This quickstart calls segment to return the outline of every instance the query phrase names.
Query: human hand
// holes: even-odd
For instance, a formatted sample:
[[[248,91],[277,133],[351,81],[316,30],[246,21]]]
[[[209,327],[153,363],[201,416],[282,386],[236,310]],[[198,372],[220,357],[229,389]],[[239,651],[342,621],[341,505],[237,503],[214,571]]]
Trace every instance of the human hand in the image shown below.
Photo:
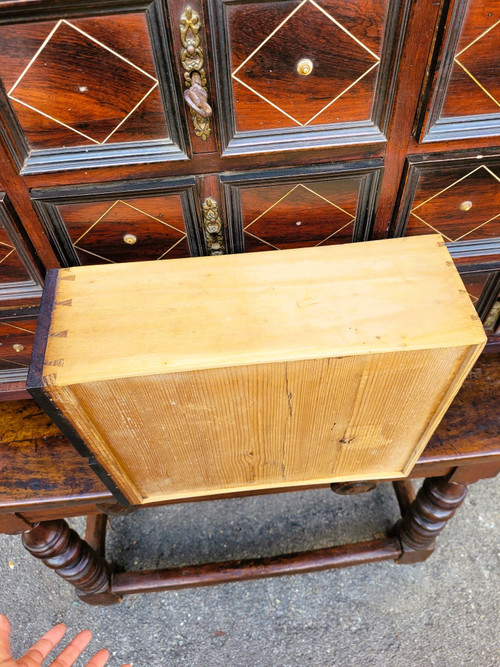
[[[12,657],[9,638],[11,629],[10,624],[6,616],[0,614],[0,667],[40,667],[49,654],[61,640],[66,631],[65,624],[60,624],[55,626],[30,648],[23,657],[16,661]],[[88,630],[84,630],[75,636],[65,649],[50,663],[51,667],[71,667],[87,646],[92,638],[92,633]],[[109,651],[101,648],[91,659],[85,667],[103,667],[109,658]],[[121,667],[132,667],[129,663]]]

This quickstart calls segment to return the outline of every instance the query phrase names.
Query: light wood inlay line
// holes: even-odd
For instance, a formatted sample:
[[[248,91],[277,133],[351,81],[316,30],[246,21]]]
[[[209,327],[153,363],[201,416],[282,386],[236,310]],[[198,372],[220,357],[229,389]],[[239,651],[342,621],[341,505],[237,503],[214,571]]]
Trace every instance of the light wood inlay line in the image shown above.
[[[499,106],[500,104],[492,94],[482,85],[468,69],[455,57],[455,61],[464,71],[474,82],[483,92]]]
[[[274,249],[279,251],[281,249],[271,243],[245,230],[245,233],[263,243],[269,246]]]
[[[347,87],[338,95],[326,105],[304,124],[305,127],[314,120],[341,97],[346,93],[352,88],[375,68],[380,64],[377,62],[373,65]]]
[[[264,40],[233,72],[234,77],[240,69],[271,39],[291,18],[308,0],[302,0],[302,2],[280,23]]]
[[[98,145],[99,145],[99,142],[88,135],[78,130],[55,118],[45,113],[23,101],[9,94],[10,99],[26,107],[55,122],[80,135]]]
[[[418,215],[412,211],[411,210],[411,215],[412,215],[432,230],[437,233],[441,234],[448,242],[452,243],[454,241],[448,236],[440,231]]]
[[[1,322],[2,325],[5,326],[13,328],[20,331],[28,333],[34,336],[35,335],[34,332],[31,331],[23,327],[19,327],[21,326],[10,324],[12,323]]]
[[[317,247],[324,243],[331,238],[343,230],[347,227],[353,224],[354,218],[347,223],[336,230],[321,241],[315,245]]]
[[[74,248],[82,252],[84,252],[88,254],[103,260],[109,263],[116,263],[114,261],[97,254],[90,251],[82,248],[74,244]]]
[[[157,258],[157,261],[160,260],[166,255],[182,241],[187,238],[187,235],[185,233],[181,238],[168,248],[161,256]]]
[[[303,126],[303,124],[278,106],[253,88],[237,77],[233,75],[233,78],[239,83],[245,87],[264,101],[282,113],[289,118],[294,122],[300,126]]]
[[[14,253],[14,249],[12,249],[0,260],[0,264],[2,263],[9,257]]]
[[[488,28],[471,42],[459,52],[455,55],[455,58],[459,57],[459,56],[467,50],[473,45],[481,39],[489,32],[495,28],[496,26],[500,24],[500,20],[498,20],[498,21]]]
[[[253,224],[266,214],[269,211],[282,201],[287,197],[295,190],[299,187],[300,184],[298,184],[293,187],[285,194],[274,203],[270,206],[247,225],[244,228],[245,231]]]
[[[302,187],[331,205],[344,213],[353,219],[355,218],[355,216],[348,212],[320,194],[303,184],[300,184],[301,188]]]
[[[452,183],[427,199],[411,209],[413,212],[422,206],[440,195],[456,185],[463,180],[470,176],[477,171],[482,168],[492,175],[498,182],[500,179],[485,165],[480,165]]]

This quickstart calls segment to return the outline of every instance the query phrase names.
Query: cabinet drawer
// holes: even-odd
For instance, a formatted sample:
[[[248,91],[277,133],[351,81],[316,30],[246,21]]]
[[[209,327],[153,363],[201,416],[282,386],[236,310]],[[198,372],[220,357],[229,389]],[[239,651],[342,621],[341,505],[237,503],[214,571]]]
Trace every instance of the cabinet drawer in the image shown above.
[[[257,1],[214,0],[211,5],[212,21],[218,38],[213,50],[218,62],[218,70],[223,98],[219,106],[225,154],[237,154],[305,147],[385,141],[383,131],[389,116],[393,76],[397,68],[399,35],[395,29],[401,8],[410,3],[385,0],[369,0],[345,3],[341,0]]]
[[[0,319],[0,382],[9,379],[20,378],[26,375],[30,360],[36,327],[36,319],[25,319],[9,318],[8,320]]]
[[[166,259],[201,254],[202,249],[197,222],[194,179],[179,179],[171,183],[128,184],[122,190],[118,185],[95,187],[85,193],[81,189],[73,190],[69,188],[34,191],[32,197],[63,264],[67,266]]]
[[[32,7],[0,8],[0,75],[6,95],[4,120],[17,140],[17,149],[21,163],[26,159],[25,172],[62,170],[66,167],[93,166],[185,158],[184,141],[181,130],[177,88],[173,78],[172,61],[165,33],[166,20],[163,2],[155,1],[142,11],[130,11],[129,3],[110,3],[96,14],[86,15],[80,3],[66,3],[63,15],[57,3],[50,3],[34,19]]]
[[[500,6],[498,2],[479,0],[455,0],[443,14],[442,20],[445,25],[444,39],[436,41],[436,47],[439,51],[435,60],[438,64],[429,81],[430,95],[430,104],[424,116],[422,137],[424,142],[444,140],[494,136],[500,134],[500,74],[498,68],[498,52],[500,48]]]
[[[315,168],[288,170],[286,174],[279,171],[258,173],[244,176],[223,175],[221,179],[223,183],[234,251],[239,252],[265,251],[346,243],[368,239],[371,219],[381,166],[374,164],[371,168],[353,169],[348,173],[330,168]]]
[[[396,227],[396,235],[414,235],[439,232],[449,245],[458,243],[462,246],[472,242],[499,238],[500,249],[500,163],[498,159],[479,159],[471,160],[450,159],[410,164],[407,182],[404,190],[400,212]]]

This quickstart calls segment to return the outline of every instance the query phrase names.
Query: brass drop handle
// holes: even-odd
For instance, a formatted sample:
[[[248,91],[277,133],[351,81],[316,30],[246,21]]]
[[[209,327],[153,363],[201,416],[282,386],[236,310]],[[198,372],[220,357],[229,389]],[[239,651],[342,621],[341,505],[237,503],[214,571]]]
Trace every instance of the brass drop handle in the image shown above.
[[[210,123],[207,119],[211,117],[213,111],[207,101],[207,79],[204,67],[204,56],[200,37],[201,17],[188,5],[180,17],[180,34],[182,46],[181,61],[184,72],[184,77],[186,88],[184,92],[184,99],[190,108],[195,135],[206,142],[211,132]]]
[[[197,71],[191,73],[191,86],[184,91],[184,98],[189,107],[197,114],[205,118],[209,118],[212,114],[212,109],[207,101],[207,90],[202,86],[201,77]]]

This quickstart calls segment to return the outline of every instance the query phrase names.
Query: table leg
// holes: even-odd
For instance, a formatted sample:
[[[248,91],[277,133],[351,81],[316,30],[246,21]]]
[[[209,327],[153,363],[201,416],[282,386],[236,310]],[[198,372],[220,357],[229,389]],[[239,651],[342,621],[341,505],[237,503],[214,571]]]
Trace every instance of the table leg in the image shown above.
[[[84,601],[90,604],[113,604],[120,601],[120,597],[111,592],[111,569],[107,561],[103,558],[62,519],[39,522],[30,530],[23,534],[23,545],[31,554],[37,558],[76,588],[78,596]]]
[[[466,497],[467,489],[467,484],[449,481],[447,477],[426,478],[415,499],[411,504],[397,527],[397,533],[401,542],[403,553],[397,563],[414,563],[423,561],[430,556],[434,549],[434,541]]]

